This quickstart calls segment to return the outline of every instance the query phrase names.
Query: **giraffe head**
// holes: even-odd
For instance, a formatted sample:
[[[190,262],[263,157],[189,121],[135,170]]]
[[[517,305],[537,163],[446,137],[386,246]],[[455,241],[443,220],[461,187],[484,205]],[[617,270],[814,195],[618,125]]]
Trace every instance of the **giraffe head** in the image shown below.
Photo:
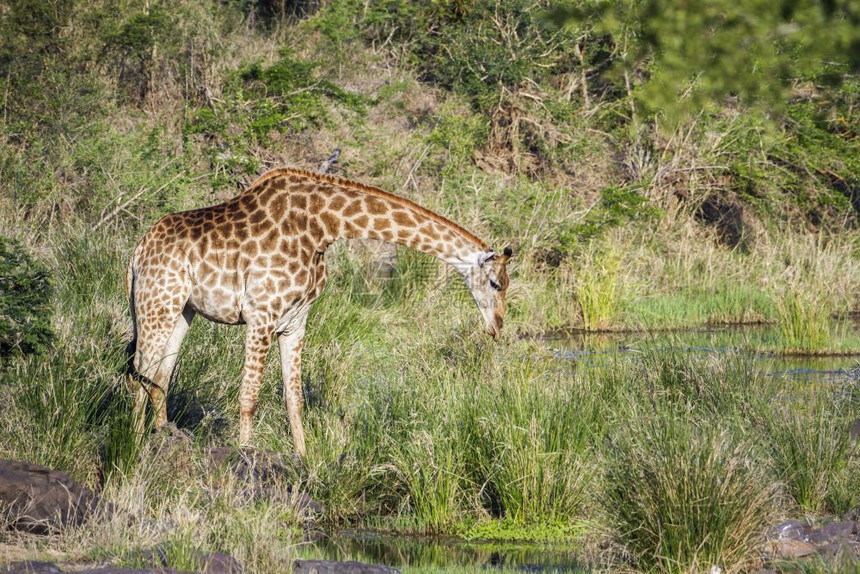
[[[506,312],[505,299],[509,281],[506,269],[506,264],[513,254],[511,248],[505,248],[501,255],[491,250],[479,254],[477,262],[467,282],[471,293],[484,319],[486,332],[497,340],[500,334]]]

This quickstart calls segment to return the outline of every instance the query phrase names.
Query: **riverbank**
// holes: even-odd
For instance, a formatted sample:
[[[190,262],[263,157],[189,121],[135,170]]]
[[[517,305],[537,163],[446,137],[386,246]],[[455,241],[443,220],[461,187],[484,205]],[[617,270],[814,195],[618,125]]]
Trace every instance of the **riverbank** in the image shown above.
[[[538,339],[520,339],[510,329],[496,345],[480,332],[477,313],[464,288],[453,282],[439,285],[441,296],[430,296],[432,280],[402,283],[378,294],[346,279],[362,277],[345,248],[332,257],[330,286],[312,311],[304,355],[305,420],[309,456],[282,469],[281,485],[309,495],[326,506],[313,527],[381,529],[400,533],[572,540],[575,545],[618,548],[618,552],[585,552],[582,559],[593,567],[671,569],[670,557],[696,569],[716,562],[738,570],[758,563],[766,529],[785,517],[838,515],[858,508],[858,452],[848,430],[857,410],[857,378],[849,372],[810,384],[774,374],[750,356],[713,349],[698,353],[657,344],[581,367],[553,353],[552,346]],[[57,343],[46,355],[13,359],[1,374],[7,392],[0,446],[4,456],[59,467],[86,484],[100,485],[118,512],[49,541],[6,538],[35,554],[98,557],[124,563],[131,550],[161,543],[228,552],[254,571],[274,571],[301,547],[307,520],[284,498],[246,498],[242,481],[230,475],[204,472],[207,448],[232,444],[237,435],[237,397],[244,330],[198,321],[191,329],[169,390],[169,418],[187,438],[164,451],[134,442],[129,399],[122,376],[128,327],[121,286],[125,246],[84,236],[59,245],[52,259],[57,266]],[[292,449],[274,356],[264,377],[252,448],[262,452],[289,453]],[[635,529],[641,521],[661,526],[657,531]]]

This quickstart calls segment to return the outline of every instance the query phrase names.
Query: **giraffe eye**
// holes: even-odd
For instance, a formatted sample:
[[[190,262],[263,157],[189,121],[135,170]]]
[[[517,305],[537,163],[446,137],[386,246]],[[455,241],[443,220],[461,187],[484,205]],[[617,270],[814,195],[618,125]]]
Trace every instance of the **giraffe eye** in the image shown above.
[[[498,291],[502,290],[501,289],[501,286],[493,280],[491,279],[489,282],[490,286],[494,289]]]

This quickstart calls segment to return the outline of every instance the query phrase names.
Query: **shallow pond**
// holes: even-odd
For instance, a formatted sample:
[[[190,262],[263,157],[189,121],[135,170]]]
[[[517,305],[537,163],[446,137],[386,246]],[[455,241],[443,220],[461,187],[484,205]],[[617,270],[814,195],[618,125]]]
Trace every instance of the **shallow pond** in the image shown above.
[[[557,358],[585,365],[620,357],[632,359],[646,351],[660,351],[702,354],[740,354],[752,358],[763,372],[775,376],[785,376],[806,379],[838,378],[860,372],[860,353],[839,353],[817,356],[784,356],[772,351],[780,346],[781,334],[773,326],[751,326],[747,327],[718,327],[687,331],[661,332],[581,333],[550,338],[545,341],[554,352]],[[848,321],[838,324],[838,336],[841,341],[860,341],[860,324],[856,321]]]
[[[355,560],[367,563],[388,565],[403,570],[417,569],[446,571],[453,570],[512,570],[528,572],[587,572],[588,568],[577,560],[577,551],[568,544],[507,543],[476,541],[466,541],[454,538],[394,536],[364,531],[344,531],[333,534],[313,533],[311,539],[300,553],[312,557],[333,560]]]
[[[615,360],[635,361],[646,352],[661,352],[704,354],[732,354],[750,357],[762,372],[770,376],[793,379],[803,383],[821,384],[860,378],[860,353],[812,357],[782,356],[764,350],[778,348],[780,336],[772,326],[751,327],[718,327],[691,331],[576,334],[538,340],[539,344],[546,346],[566,369],[586,369]],[[546,544],[481,541],[466,541],[454,538],[442,538],[397,536],[365,531],[343,531],[334,533],[312,533],[297,553],[300,557],[333,560],[355,560],[368,563],[383,564],[407,571],[458,571],[587,572],[588,568],[581,559],[582,551],[571,544],[557,543]],[[840,334],[851,340],[860,340],[860,322],[841,323]]]

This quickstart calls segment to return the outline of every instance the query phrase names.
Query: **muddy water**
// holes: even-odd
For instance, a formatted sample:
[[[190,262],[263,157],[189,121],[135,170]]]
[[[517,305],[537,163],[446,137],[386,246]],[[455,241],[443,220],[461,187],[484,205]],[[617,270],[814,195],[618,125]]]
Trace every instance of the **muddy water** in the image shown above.
[[[541,340],[566,368],[587,369],[597,364],[618,360],[636,360],[645,352],[678,352],[696,354],[735,354],[750,357],[764,374],[817,384],[827,384],[831,381],[860,378],[860,354],[816,357],[784,357],[761,350],[779,347],[780,335],[771,327],[750,328],[716,328],[685,332],[589,334],[570,335]],[[311,539],[298,551],[302,557],[333,560],[351,560],[392,566],[401,570],[458,571],[587,572],[588,568],[578,558],[577,549],[568,544],[534,544],[464,541],[459,539],[395,536],[363,531],[345,531],[334,533],[313,533]],[[840,326],[841,334],[848,339],[860,341],[860,323],[854,322]]]

